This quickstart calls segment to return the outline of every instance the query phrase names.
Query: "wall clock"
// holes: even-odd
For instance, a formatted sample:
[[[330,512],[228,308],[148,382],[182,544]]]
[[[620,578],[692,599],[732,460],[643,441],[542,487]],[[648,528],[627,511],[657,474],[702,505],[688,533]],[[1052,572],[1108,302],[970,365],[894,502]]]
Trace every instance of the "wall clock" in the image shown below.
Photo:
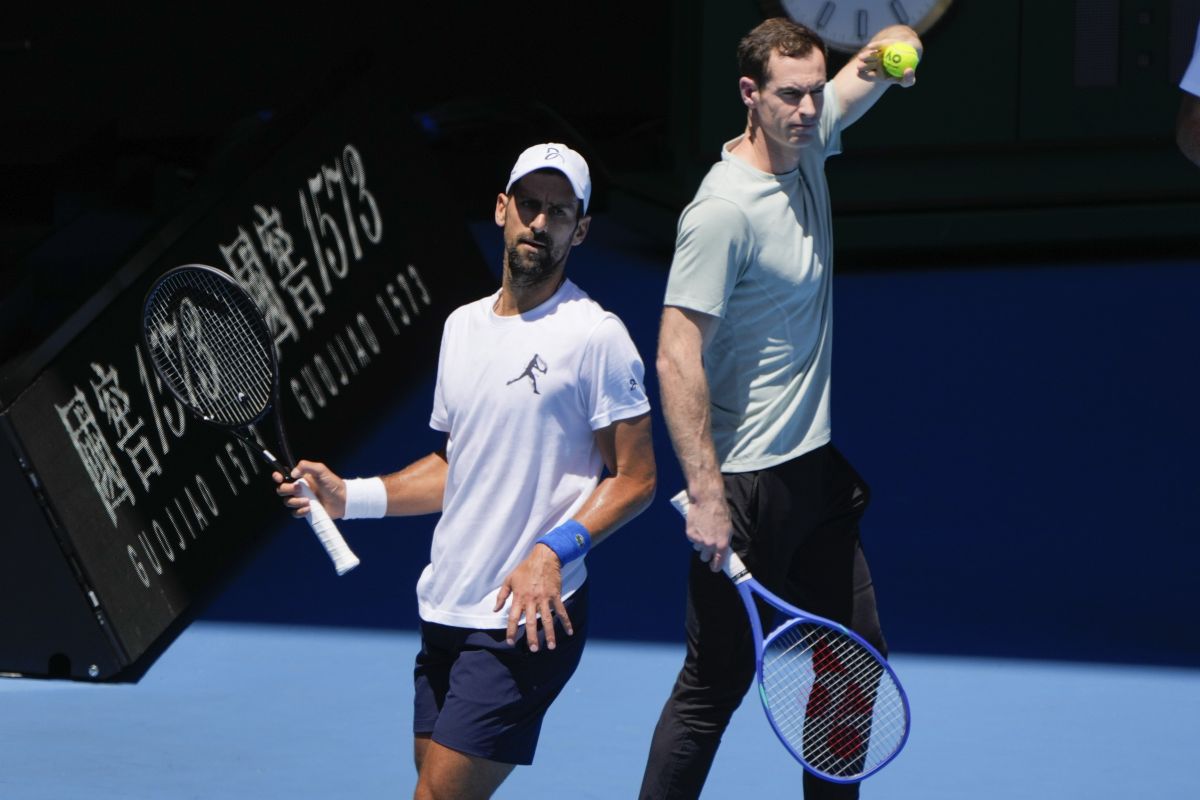
[[[854,53],[867,44],[873,34],[885,27],[898,23],[908,25],[922,35],[945,13],[953,0],[844,0],[840,3],[833,0],[773,0],[762,4],[766,13],[773,15],[782,14],[814,30],[823,37],[831,49],[846,53]]]

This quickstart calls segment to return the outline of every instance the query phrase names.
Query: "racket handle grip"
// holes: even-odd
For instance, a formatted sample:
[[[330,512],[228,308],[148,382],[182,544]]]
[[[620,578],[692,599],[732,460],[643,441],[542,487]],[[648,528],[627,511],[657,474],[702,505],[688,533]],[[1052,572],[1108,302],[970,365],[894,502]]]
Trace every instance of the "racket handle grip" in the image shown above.
[[[306,482],[301,479],[297,481],[301,495],[309,500],[310,511],[305,517],[333,562],[338,575],[342,575],[359,565],[360,560],[352,551],[340,533],[334,521],[329,515]]]
[[[748,578],[748,572],[740,558],[734,550],[730,548],[728,557],[723,566],[724,573],[737,584]],[[670,499],[670,504],[686,519],[690,504],[686,489],[680,491]]]

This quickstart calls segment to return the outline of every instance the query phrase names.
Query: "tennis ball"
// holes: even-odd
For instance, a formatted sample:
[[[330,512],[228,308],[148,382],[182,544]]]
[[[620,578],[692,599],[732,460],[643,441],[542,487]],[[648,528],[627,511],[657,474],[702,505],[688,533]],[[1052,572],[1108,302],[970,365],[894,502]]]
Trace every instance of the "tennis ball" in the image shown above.
[[[894,43],[885,47],[882,51],[880,58],[883,67],[887,73],[895,77],[903,77],[906,70],[910,68],[915,70],[919,62],[919,57],[916,50],[910,45],[903,43]]]

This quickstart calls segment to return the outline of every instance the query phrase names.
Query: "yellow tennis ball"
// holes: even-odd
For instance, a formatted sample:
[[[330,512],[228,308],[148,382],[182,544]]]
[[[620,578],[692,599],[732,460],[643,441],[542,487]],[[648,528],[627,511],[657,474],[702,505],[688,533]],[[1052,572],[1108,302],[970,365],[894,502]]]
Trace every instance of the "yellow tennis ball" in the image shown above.
[[[879,57],[886,72],[895,77],[902,77],[907,69],[916,69],[920,59],[918,53],[912,46],[904,43],[894,43],[885,47]]]

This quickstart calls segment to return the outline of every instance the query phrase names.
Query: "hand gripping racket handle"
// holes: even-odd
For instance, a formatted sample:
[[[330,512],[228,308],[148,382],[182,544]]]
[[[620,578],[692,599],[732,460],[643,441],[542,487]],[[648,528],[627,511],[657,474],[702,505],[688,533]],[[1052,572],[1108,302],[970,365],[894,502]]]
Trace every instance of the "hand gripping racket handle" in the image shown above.
[[[729,556],[723,566],[723,572],[736,584],[743,582],[750,577],[749,573],[735,551],[730,547]],[[669,500],[672,506],[686,519],[690,503],[686,489],[680,491]]]
[[[353,553],[340,533],[335,523],[318,500],[312,490],[303,479],[296,480],[301,495],[309,500],[310,511],[305,517],[332,560],[339,576],[355,568],[360,562],[359,558]]]

